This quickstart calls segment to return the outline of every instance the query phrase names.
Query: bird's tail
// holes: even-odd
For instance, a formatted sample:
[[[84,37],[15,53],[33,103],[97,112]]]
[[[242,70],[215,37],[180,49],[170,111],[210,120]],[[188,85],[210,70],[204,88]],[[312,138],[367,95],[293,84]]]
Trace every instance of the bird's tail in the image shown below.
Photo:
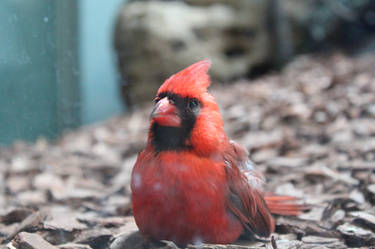
[[[269,209],[272,214],[286,215],[290,215],[294,216],[298,215],[303,211],[309,209],[309,207],[305,205],[302,204],[298,204],[295,202],[299,199],[294,197],[288,196],[284,196],[266,195],[264,199]]]

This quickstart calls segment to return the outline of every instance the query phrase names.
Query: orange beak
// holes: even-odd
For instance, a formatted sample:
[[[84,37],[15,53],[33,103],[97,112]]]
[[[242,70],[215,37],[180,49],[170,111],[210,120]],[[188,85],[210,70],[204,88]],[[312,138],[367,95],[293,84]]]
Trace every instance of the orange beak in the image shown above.
[[[160,125],[163,126],[176,127],[180,127],[181,125],[181,119],[178,114],[178,110],[177,110],[176,106],[171,103],[170,102],[167,97],[164,97],[164,98],[158,101],[153,110],[151,114],[152,119]]]

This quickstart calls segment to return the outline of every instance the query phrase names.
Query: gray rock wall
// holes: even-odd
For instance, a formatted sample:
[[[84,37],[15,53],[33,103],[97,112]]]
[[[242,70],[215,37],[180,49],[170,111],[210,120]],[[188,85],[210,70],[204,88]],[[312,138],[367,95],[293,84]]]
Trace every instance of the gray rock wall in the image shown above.
[[[122,7],[115,29],[115,48],[117,52],[120,71],[123,77],[122,92],[126,101],[129,106],[151,100],[160,84],[170,75],[203,58],[211,58],[213,65],[210,74],[214,80],[227,82],[235,78],[253,75],[264,69],[280,67],[295,54],[313,51],[334,46],[341,45],[346,48],[354,47],[364,41],[363,32],[375,32],[375,4],[368,0],[356,1],[338,0],[334,1],[312,0],[197,0],[173,1],[143,1],[130,1]]]
[[[210,58],[214,66],[210,72],[213,78],[222,81],[227,81],[233,78],[246,75],[253,66],[263,63],[270,57],[269,48],[269,37],[266,26],[267,1],[255,1],[241,0],[234,1],[232,5],[215,4],[206,6],[195,6],[182,2],[140,1],[135,1],[125,5],[121,11],[116,27],[115,44],[119,60],[119,68],[124,78],[128,82],[123,87],[127,99],[137,103],[150,100],[150,96],[154,95],[156,90],[164,80],[172,74],[193,63],[204,58]]]

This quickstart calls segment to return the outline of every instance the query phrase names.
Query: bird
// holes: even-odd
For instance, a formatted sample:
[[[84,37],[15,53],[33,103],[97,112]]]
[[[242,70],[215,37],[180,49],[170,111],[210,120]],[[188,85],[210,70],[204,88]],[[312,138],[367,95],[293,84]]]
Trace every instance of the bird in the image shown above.
[[[228,138],[225,132],[222,118],[216,99],[207,91],[211,81],[208,72],[212,62],[206,59],[193,64],[168,78],[160,87],[154,100],[155,104],[151,114],[146,147],[140,153],[133,168],[131,177],[132,209],[135,220],[140,232],[147,241],[169,240],[179,245],[210,243],[219,244],[229,244],[237,240],[241,235],[249,238],[260,237],[269,237],[276,227],[272,214],[289,215],[298,215],[304,207],[295,202],[295,197],[274,195],[264,190],[265,179],[249,158],[248,153],[243,147]]]

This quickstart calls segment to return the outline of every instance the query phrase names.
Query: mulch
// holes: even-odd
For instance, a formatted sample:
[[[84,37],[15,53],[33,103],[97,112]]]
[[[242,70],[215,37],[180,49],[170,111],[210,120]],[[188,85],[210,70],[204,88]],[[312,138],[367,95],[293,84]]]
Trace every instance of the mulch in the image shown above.
[[[345,248],[349,247],[368,248],[375,245],[375,55],[364,55],[353,59],[338,53],[324,56],[300,56],[290,63],[280,72],[272,73],[252,81],[240,80],[228,85],[213,84],[211,90],[221,108],[228,136],[247,148],[252,159],[267,179],[266,189],[282,195],[288,194],[300,198],[301,202],[309,205],[310,209],[297,217],[276,216],[276,232],[266,241],[238,241],[232,245],[189,245],[188,248],[216,249],[253,248]],[[17,142],[11,146],[0,150],[0,248],[59,248],[63,249],[84,248],[112,248],[177,248],[172,242],[164,241],[147,245],[138,232],[132,215],[129,183],[131,170],[138,153],[145,145],[151,104],[126,116],[116,117],[104,122],[69,132],[53,143],[42,138],[32,144]]]

